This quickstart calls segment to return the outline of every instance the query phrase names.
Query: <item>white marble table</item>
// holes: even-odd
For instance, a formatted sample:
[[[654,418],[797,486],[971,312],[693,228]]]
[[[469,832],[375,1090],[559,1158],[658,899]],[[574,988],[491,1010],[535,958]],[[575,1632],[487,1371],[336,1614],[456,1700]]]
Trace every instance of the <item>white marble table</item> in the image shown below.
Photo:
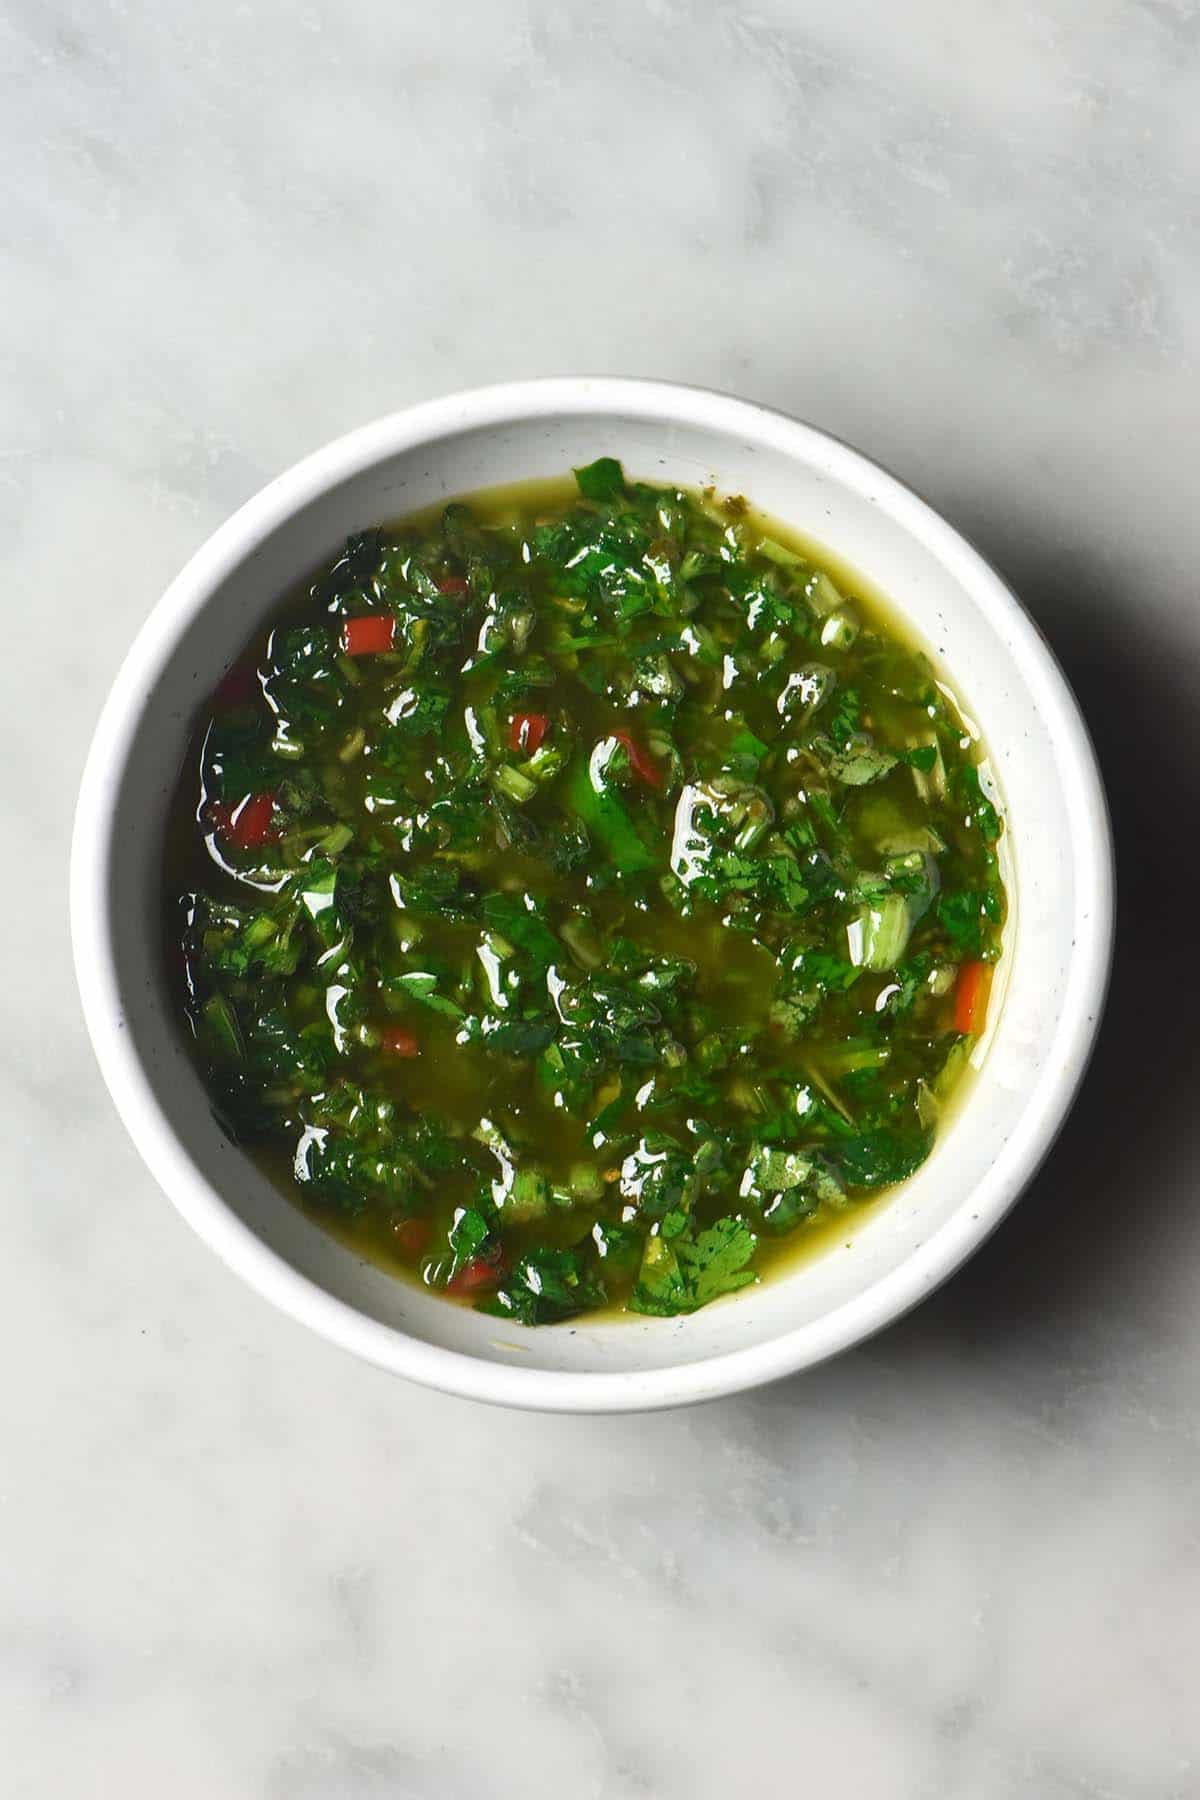
[[[0,1792],[14,1800],[481,1800],[710,1800],[743,1794],[887,1800],[1166,1800],[1200,1793],[1200,1720],[1194,1681],[1200,1589],[1200,1218],[1196,1210],[1197,671],[1200,666],[1200,213],[1200,9],[1194,0],[872,0],[475,1],[471,3],[11,0],[0,15],[0,592],[4,827],[0,1543]],[[843,1362],[756,1396],[662,1417],[578,1421],[498,1414],[412,1389],[327,1349],[242,1289],[193,1238],[143,1172],[106,1099],[80,1026],[66,944],[64,872],[74,788],[93,717],[126,643],[170,573],[231,507],[294,457],[356,421],[437,390],[516,374],[577,369],[660,374],[734,389],[790,407],[871,450],[923,489],[1010,571],[1077,681],[1102,746],[1120,833],[1124,906],[1114,1006],[1082,1104],[1034,1190],[977,1262],[913,1318]]]

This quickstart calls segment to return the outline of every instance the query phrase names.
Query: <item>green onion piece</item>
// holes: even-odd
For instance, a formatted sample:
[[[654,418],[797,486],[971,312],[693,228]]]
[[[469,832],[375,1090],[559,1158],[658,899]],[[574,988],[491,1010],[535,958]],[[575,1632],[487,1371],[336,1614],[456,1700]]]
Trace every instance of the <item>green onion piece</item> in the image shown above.
[[[845,607],[827,615],[822,626],[820,640],[822,646],[842,651],[846,651],[852,647],[860,634],[861,626],[858,619]]]
[[[240,1062],[244,1060],[245,1049],[241,1031],[235,1011],[223,995],[213,994],[204,1003],[201,1010],[204,1021],[220,1049],[227,1055]]]
[[[762,538],[757,546],[762,555],[777,565],[790,568],[804,566],[805,558],[774,539]]]
[[[529,801],[537,791],[537,783],[519,770],[507,764],[501,764],[494,772],[492,778],[496,788],[516,805],[523,805]]]
[[[822,570],[815,570],[805,586],[805,598],[821,618],[841,610],[844,605],[843,596],[831,578]]]
[[[913,926],[912,916],[906,897],[901,894],[888,894],[880,900],[866,903],[846,928],[850,961],[857,967],[881,972],[895,968],[904,955]]]
[[[330,829],[315,847],[320,853],[330,857],[336,856],[346,849],[352,840],[354,835],[352,827],[344,823],[338,823]]]

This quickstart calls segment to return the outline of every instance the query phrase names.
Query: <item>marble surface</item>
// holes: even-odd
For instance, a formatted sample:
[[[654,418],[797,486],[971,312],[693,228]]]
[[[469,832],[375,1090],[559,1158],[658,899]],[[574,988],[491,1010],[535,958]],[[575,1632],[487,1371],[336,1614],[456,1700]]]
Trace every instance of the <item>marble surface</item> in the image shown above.
[[[0,13],[0,534],[4,883],[0,1108],[5,1231],[0,1266],[0,1788],[6,1796],[205,1800],[426,1800],[848,1795],[857,1800],[1166,1800],[1200,1793],[1200,1716],[1193,1696],[1200,1580],[1200,1233],[1195,1055],[1200,271],[1200,7],[1192,0],[651,1],[485,0],[463,3],[9,0]],[[489,378],[580,369],[675,376],[778,402],[861,444],[913,481],[1009,570],[1076,681],[1099,739],[1117,818],[1123,913],[1113,1006],[1083,1101],[1026,1201],[971,1267],[916,1315],[844,1361],[761,1394],[662,1417],[578,1421],[501,1414],[424,1393],[349,1360],[267,1309],[202,1249],[146,1176],[110,1108],[80,1026],[67,948],[64,873],[74,789],[94,715],[127,641],[168,577],[219,520],[272,473],[341,429],[408,400]]]

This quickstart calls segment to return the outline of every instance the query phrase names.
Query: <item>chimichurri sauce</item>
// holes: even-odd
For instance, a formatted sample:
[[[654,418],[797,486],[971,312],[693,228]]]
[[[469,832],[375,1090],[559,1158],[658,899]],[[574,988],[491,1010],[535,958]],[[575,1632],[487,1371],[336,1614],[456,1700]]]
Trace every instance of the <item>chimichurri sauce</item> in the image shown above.
[[[529,1326],[616,1304],[644,1314],[683,1314],[756,1281],[775,1248],[910,1175],[929,1153],[945,1101],[982,1026],[1006,908],[996,853],[1001,826],[961,717],[927,661],[743,503],[631,481],[605,457],[565,482],[496,494],[358,537],[247,651],[210,700],[184,770],[166,847],[169,932],[187,972],[179,1000],[219,1117],[230,1134],[344,1239],[461,1301]]]

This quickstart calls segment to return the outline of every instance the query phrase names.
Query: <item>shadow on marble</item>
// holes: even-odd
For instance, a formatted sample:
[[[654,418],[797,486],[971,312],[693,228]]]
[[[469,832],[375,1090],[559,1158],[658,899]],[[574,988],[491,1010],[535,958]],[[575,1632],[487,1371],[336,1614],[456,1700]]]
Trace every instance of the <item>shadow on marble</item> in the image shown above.
[[[928,1302],[849,1358],[772,1390],[780,1401],[816,1383],[844,1399],[859,1386],[854,1372],[926,1364],[943,1352],[983,1352],[993,1364],[1026,1374],[1031,1352],[1069,1359],[1106,1328],[1119,1338],[1181,1255],[1200,1257],[1200,1217],[1176,1205],[1200,1131],[1194,1087],[1195,1031],[1189,946],[1200,874],[1200,777],[1195,762],[1195,678],[1186,649],[1173,647],[1153,621],[1163,608],[1138,612],[1112,590],[1116,579],[1088,566],[1077,554],[1028,562],[974,533],[1005,571],[1052,644],[1080,700],[1097,745],[1110,801],[1117,855],[1118,933],[1110,998],[1096,1050],[1075,1107],[1048,1159],[1021,1201],[977,1256]]]
[[[982,1331],[1007,1330],[1015,1314],[1037,1310],[1051,1318],[1110,1300],[1124,1278],[1179,1246],[1179,1221],[1167,1199],[1182,1162],[1196,1144],[1195,1037],[1189,943],[1200,868],[1200,776],[1194,759],[1195,683],[1190,653],[1166,640],[1149,604],[1141,615],[1108,589],[1111,580],[1072,554],[1055,567],[1022,567],[1019,557],[1001,556],[1010,578],[1052,644],[1079,698],[1098,750],[1111,807],[1117,862],[1118,930],[1110,998],[1095,1054],[1074,1110],[1037,1179],[989,1244],[932,1303],[928,1329],[939,1316],[969,1318]]]

